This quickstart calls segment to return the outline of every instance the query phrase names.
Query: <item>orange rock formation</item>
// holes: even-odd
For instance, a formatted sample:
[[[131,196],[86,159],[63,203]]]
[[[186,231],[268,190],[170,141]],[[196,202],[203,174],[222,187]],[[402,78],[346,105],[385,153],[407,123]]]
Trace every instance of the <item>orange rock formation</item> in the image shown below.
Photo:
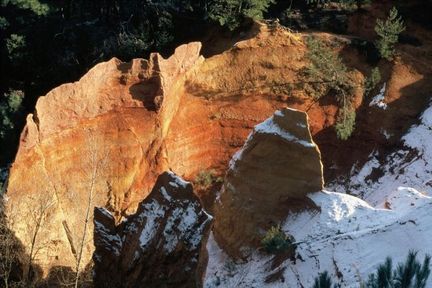
[[[309,208],[316,208],[315,204],[307,197],[308,193],[317,192],[323,190],[323,171],[319,149],[312,139],[309,129],[306,113],[289,109],[285,109],[276,112],[273,116],[255,127],[242,149],[236,153],[231,161],[220,196],[216,202],[214,233],[216,239],[224,251],[235,257],[248,255],[245,248],[258,244],[265,231],[286,219],[287,214],[291,211],[297,211]]]
[[[14,231],[29,250],[36,231],[37,261],[46,273],[53,266],[75,266],[75,259],[83,235],[86,210],[90,199],[90,206],[106,206],[118,220],[124,215],[134,212],[139,202],[147,196],[157,177],[162,171],[171,170],[186,179],[192,179],[200,171],[213,168],[221,174],[225,172],[230,158],[239,149],[254,126],[270,116],[277,109],[288,106],[309,112],[312,134],[317,133],[334,123],[337,107],[332,101],[318,103],[299,90],[290,90],[298,79],[299,71],[305,64],[305,46],[300,36],[280,28],[271,29],[259,24],[259,32],[254,38],[237,43],[232,49],[207,59],[200,56],[200,42],[180,46],[170,58],[164,60],[159,54],[152,54],[149,60],[136,59],[127,64],[115,59],[97,65],[77,82],[60,86],[39,99],[34,114],[28,116],[16,159],[11,169],[8,188],[9,214],[16,218]],[[84,264],[90,260],[93,249],[90,223],[84,249]],[[36,230],[33,219],[42,219],[42,225]],[[35,207],[45,207],[34,215],[28,216]],[[358,89],[356,98],[361,99],[362,91]]]

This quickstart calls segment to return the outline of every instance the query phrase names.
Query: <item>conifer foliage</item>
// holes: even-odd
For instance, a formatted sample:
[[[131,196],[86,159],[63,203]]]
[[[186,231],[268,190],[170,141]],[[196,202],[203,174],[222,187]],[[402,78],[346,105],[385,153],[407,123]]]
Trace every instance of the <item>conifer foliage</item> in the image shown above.
[[[354,85],[350,77],[348,69],[339,56],[335,53],[320,40],[309,36],[306,41],[308,49],[307,56],[309,64],[305,69],[306,82],[304,86],[305,91],[317,99],[330,94],[334,94],[339,105],[339,111],[335,128],[337,137],[342,140],[347,140],[354,131],[356,114],[352,104]]]
[[[382,58],[384,58],[388,60],[392,60],[395,52],[395,44],[398,42],[399,34],[405,30],[404,20],[399,16],[398,11],[394,6],[390,11],[390,13],[388,17],[385,21],[378,19],[376,23],[375,30],[379,37],[376,42],[376,46]]]
[[[291,249],[295,249],[295,239],[290,235],[284,233],[279,225],[278,226],[274,226],[269,229],[266,233],[264,237],[261,242],[262,242],[263,247],[267,253],[272,254],[276,254],[280,253],[285,252]]]
[[[376,273],[370,275],[366,287],[369,288],[425,288],[430,274],[430,263],[431,257],[427,254],[422,263],[418,262],[417,258],[417,252],[410,251],[406,259],[405,263],[401,263],[393,270],[391,258],[387,258],[384,264],[379,266]]]
[[[410,250],[404,263],[399,263],[397,267],[393,270],[393,263],[391,258],[388,256],[383,264],[379,265],[375,273],[370,274],[366,283],[360,283],[359,288],[426,288],[427,283],[430,273],[431,257],[427,254],[421,264],[417,259],[417,252],[411,251]],[[313,288],[332,288],[341,287],[337,284],[332,284],[332,280],[327,271],[322,272],[315,279]]]
[[[319,274],[319,276],[315,279],[313,288],[336,288],[340,287],[339,285],[335,284],[333,286],[332,281],[327,271],[323,271],[325,272]]]
[[[209,5],[209,17],[214,20],[218,22],[221,26],[225,26],[232,30],[233,30],[239,26],[244,18],[261,19],[264,13],[273,2],[274,4],[276,0],[217,0]]]

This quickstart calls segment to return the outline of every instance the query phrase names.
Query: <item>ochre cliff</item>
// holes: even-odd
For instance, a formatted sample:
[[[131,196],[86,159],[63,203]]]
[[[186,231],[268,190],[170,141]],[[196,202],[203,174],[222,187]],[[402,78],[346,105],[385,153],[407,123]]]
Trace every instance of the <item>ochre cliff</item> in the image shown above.
[[[47,272],[53,266],[73,266],[83,233],[87,206],[105,206],[117,220],[136,211],[138,205],[148,194],[158,175],[164,171],[171,170],[186,179],[193,180],[198,172],[213,169],[220,174],[224,173],[232,156],[242,145],[254,126],[272,115],[275,110],[289,106],[309,113],[312,135],[333,126],[338,108],[332,96],[317,103],[300,89],[292,89],[306,63],[304,56],[306,49],[301,35],[292,33],[282,28],[271,28],[257,24],[257,35],[253,38],[239,42],[230,50],[207,59],[200,56],[200,42],[180,46],[170,58],[164,60],[159,54],[152,54],[149,60],[136,59],[129,63],[122,63],[117,58],[97,65],[77,82],[60,86],[39,99],[34,114],[28,116],[16,159],[11,169],[8,190],[8,213],[17,219],[14,230],[29,251],[35,234],[38,253],[34,260]],[[93,249],[91,224],[86,231],[83,264],[90,260]],[[355,95],[357,105],[361,104],[362,92],[359,88]],[[42,223],[38,229],[28,229],[35,226],[34,219],[40,219]],[[364,77],[354,70],[353,74],[359,82]],[[33,216],[28,216],[33,207],[40,207]],[[201,191],[201,197],[207,192]]]
[[[116,59],[97,65],[78,82],[60,86],[38,100],[34,115],[29,115],[22,136],[20,148],[10,174],[8,189],[10,214],[21,221],[14,221],[17,235],[30,250],[32,240],[36,234],[37,261],[45,271],[53,266],[73,266],[84,230],[85,216],[88,206],[105,206],[117,216],[129,209],[134,210],[138,202],[146,196],[158,174],[168,168],[163,141],[171,120],[179,106],[183,79],[192,67],[203,60],[199,55],[200,43],[192,43],[178,48],[173,56],[166,60],[156,54],[152,54],[149,60],[136,59],[129,63],[123,63]],[[93,249],[91,232],[93,228],[91,224],[86,231],[87,237],[85,242],[83,263],[88,263]],[[41,219],[42,224],[36,231],[33,219]],[[34,211],[34,207],[41,207],[29,218],[29,211]]]
[[[215,209],[215,224],[213,229],[215,238],[223,250],[235,257],[242,257],[247,256],[247,247],[256,247],[266,230],[273,226],[278,225],[285,220],[289,212],[300,211],[317,208],[313,202],[306,196],[310,193],[321,191],[323,187],[323,171],[319,149],[312,139],[309,129],[306,113],[289,109],[284,109],[276,112],[273,116],[262,123],[256,126],[241,150],[236,153],[230,163],[220,195],[217,199]]]

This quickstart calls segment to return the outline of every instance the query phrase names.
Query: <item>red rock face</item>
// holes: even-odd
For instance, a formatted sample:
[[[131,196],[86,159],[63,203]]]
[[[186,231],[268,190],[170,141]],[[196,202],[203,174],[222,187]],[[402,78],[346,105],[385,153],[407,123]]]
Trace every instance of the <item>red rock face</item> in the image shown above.
[[[164,142],[169,125],[178,108],[181,94],[177,91],[188,71],[204,59],[199,56],[200,43],[192,43],[178,48],[175,55],[166,60],[154,53],[149,60],[136,59],[129,63],[122,63],[116,59],[97,65],[78,82],[58,87],[39,100],[36,106],[35,115],[29,115],[22,135],[20,148],[11,171],[8,192],[10,198],[9,209],[15,211],[18,219],[15,229],[19,238],[29,247],[34,233],[29,231],[34,224],[28,215],[31,206],[49,202],[49,209],[43,212],[44,223],[38,232],[37,239],[43,239],[44,243],[37,241],[39,253],[37,260],[46,273],[52,266],[73,266],[83,232],[85,212],[89,203],[89,193],[93,189],[90,206],[104,206],[113,211],[117,220],[122,215],[135,211],[137,205],[148,193],[158,174],[168,168]],[[84,263],[88,262],[93,251],[92,238],[92,225],[85,231],[87,238],[84,249]]]
[[[202,240],[207,237],[208,232],[212,218],[203,209],[199,199],[193,192],[192,185],[170,172],[166,172],[159,176],[151,193],[140,205],[136,213],[128,218],[116,227],[113,215],[104,208],[96,208],[94,215],[95,230],[94,235],[95,250],[94,255],[95,270],[94,284],[99,287],[200,287],[203,274],[199,268]]]
[[[260,25],[260,31],[255,38],[237,43],[235,47],[219,55],[206,59],[199,55],[200,42],[180,46],[171,58],[165,59],[153,53],[148,60],[136,59],[129,63],[122,63],[116,59],[96,65],[79,82],[62,85],[39,99],[34,115],[28,116],[16,159],[11,169],[8,190],[9,202],[8,209],[17,211],[14,232],[29,250],[32,237],[33,218],[28,215],[29,209],[42,203],[50,204],[43,214],[43,224],[37,235],[38,254],[35,261],[47,272],[53,266],[75,267],[75,256],[73,251],[77,251],[83,231],[84,215],[90,199],[90,206],[102,206],[111,211],[118,222],[122,217],[135,212],[138,205],[148,194],[156,179],[164,171],[171,170],[186,179],[192,180],[199,171],[214,169],[220,174],[224,173],[233,154],[239,149],[254,126],[272,115],[275,110],[288,106],[309,112],[313,134],[333,125],[337,109],[334,102],[317,103],[299,91],[280,90],[285,84],[295,82],[299,71],[305,64],[305,46],[300,37],[282,29],[270,30]],[[93,251],[91,225],[86,231],[83,264],[89,262]]]
[[[308,128],[307,114],[298,110],[284,109],[277,112],[270,118],[255,127],[242,149],[234,155],[225,179],[221,193],[216,202],[214,232],[215,238],[223,249],[233,257],[240,257],[247,256],[247,248],[257,246],[265,233],[272,226],[280,225],[290,211],[299,211],[317,208],[313,202],[307,197],[308,193],[317,192],[323,190],[323,171],[319,149],[313,141]]]

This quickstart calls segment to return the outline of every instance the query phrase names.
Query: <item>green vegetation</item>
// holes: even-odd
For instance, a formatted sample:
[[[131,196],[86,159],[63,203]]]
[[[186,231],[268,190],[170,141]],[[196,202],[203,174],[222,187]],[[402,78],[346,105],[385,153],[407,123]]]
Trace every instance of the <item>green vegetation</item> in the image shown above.
[[[306,40],[308,51],[306,56],[309,61],[309,64],[305,70],[306,75],[312,88],[310,91],[316,91],[316,93],[312,95],[315,98],[319,98],[326,95],[330,92],[334,92],[337,97],[344,97],[352,92],[353,86],[351,79],[349,77],[347,67],[343,64],[342,59],[321,41],[314,37],[308,37]]]
[[[338,138],[342,140],[347,140],[353,132],[355,124],[355,112],[352,106],[352,97],[354,85],[351,79],[347,68],[340,57],[329,48],[321,41],[310,36],[306,41],[308,49],[307,57],[310,63],[305,70],[306,79],[305,90],[313,97],[318,99],[329,94],[335,95],[340,107],[339,113],[335,127]]]
[[[334,1],[330,0],[306,0],[306,3],[316,5],[330,3],[335,3],[347,6],[351,6],[355,5],[358,7],[356,8],[361,8],[362,5],[369,4],[373,1],[371,0],[338,0]]]
[[[379,37],[376,42],[376,46],[382,58],[384,58],[388,60],[392,60],[395,52],[395,45],[398,41],[399,34],[405,30],[404,22],[398,14],[397,8],[393,7],[390,11],[390,13],[388,17],[385,21],[378,19],[376,23],[375,30]]]
[[[370,75],[367,79],[365,83],[365,95],[368,95],[374,90],[381,80],[381,75],[380,71],[378,67],[374,67],[376,68],[373,68]]]
[[[6,40],[6,47],[8,54],[9,58],[12,60],[18,60],[24,57],[25,40],[24,36],[15,34],[11,34],[9,38],[7,39]]]
[[[316,278],[315,279],[313,288],[335,288],[340,287],[339,285],[335,284],[333,286],[332,281],[327,271],[322,272],[324,273],[320,273],[318,277]]]
[[[0,103],[0,120],[1,118],[0,127],[0,140],[6,137],[7,133],[14,128],[14,119],[20,111],[22,102],[24,95],[22,91],[16,90],[11,90],[4,94],[1,102]]]
[[[294,238],[290,235],[285,234],[282,230],[280,226],[272,226],[266,233],[264,237],[261,242],[266,252],[272,254],[276,254],[288,251],[290,249],[295,249],[294,241],[295,242]]]
[[[165,56],[171,54],[176,46],[194,39],[202,39],[210,29],[221,25],[233,29],[249,17],[255,19],[260,19],[275,0],[206,0],[202,1],[188,0],[164,0],[152,1],[130,0],[97,1],[77,0],[71,1],[35,0],[0,0],[0,7],[0,96],[11,90],[23,91],[26,97],[23,101],[23,115],[32,112],[37,98],[60,84],[75,81],[97,63],[108,60],[115,56],[124,61],[139,57],[146,58],[152,52],[158,51]],[[18,136],[25,119],[19,119],[14,126],[16,131],[8,130],[2,137],[9,139],[7,143],[1,143],[2,150],[14,150],[18,142]],[[15,151],[0,154],[0,165],[6,165],[12,158]],[[7,102],[0,100],[1,106]]]
[[[200,171],[196,177],[194,183],[199,187],[203,189],[207,189],[214,185],[214,184],[223,182],[223,178],[221,177],[217,177],[216,175],[216,171],[214,170],[203,170],[205,171]]]
[[[271,3],[275,3],[275,0],[215,0],[210,6],[209,13],[209,17],[214,20],[218,22],[221,26],[225,26],[232,30],[238,27],[245,18],[260,19],[263,17],[263,13],[267,10]]]
[[[150,52],[159,51],[165,56],[170,54],[177,45],[194,39],[199,40],[210,31],[215,31],[214,27],[223,26],[232,30],[240,26],[246,18],[259,19],[266,17],[273,18],[279,15],[276,8],[289,6],[279,0],[205,0],[201,1],[187,0],[164,0],[152,1],[130,0],[95,1],[76,0],[72,1],[34,0],[0,0],[0,7],[0,85],[0,95],[7,94],[10,90],[23,91],[25,97],[22,101],[22,117],[27,113],[32,112],[37,98],[60,84],[75,81],[97,63],[107,60],[115,56],[126,62],[135,57],[147,58]],[[308,84],[314,94],[325,94],[334,90],[339,94],[351,85],[344,83],[345,67],[339,62],[329,61],[336,65],[330,74],[337,77],[328,85]],[[13,123],[14,128],[3,132],[3,139],[10,139],[0,144],[8,152],[0,154],[0,165],[6,165],[14,155],[13,147],[17,146],[19,133],[24,123],[24,119],[19,117]],[[355,4],[360,5],[365,4],[369,0],[302,0],[290,2],[289,8],[307,18],[314,6],[328,3]],[[391,24],[399,18],[393,15],[391,19],[381,25],[385,36],[387,30],[394,31]],[[331,68],[324,66],[311,67],[311,76],[318,73],[312,69]],[[391,47],[391,41],[386,40],[382,47]],[[0,105],[6,105],[2,99]],[[336,55],[331,60],[338,60]]]
[[[383,264],[379,265],[375,273],[370,274],[366,283],[361,283],[358,287],[365,288],[426,288],[427,281],[430,275],[430,265],[431,257],[427,254],[422,263],[418,262],[416,252],[410,251],[404,263],[401,263],[393,270],[392,258],[388,257]],[[325,271],[315,278],[315,283],[313,288],[331,288],[333,284],[331,279],[327,271]],[[341,287],[336,284],[332,287]]]
[[[353,108],[349,106],[344,106],[339,109],[339,111],[337,121],[335,127],[336,133],[338,138],[342,140],[347,140],[352,134],[355,128],[355,122],[356,114]]]
[[[427,280],[430,274],[430,264],[431,256],[426,255],[422,264],[416,260],[417,252],[410,251],[405,262],[406,263],[401,263],[393,270],[391,257],[387,258],[384,264],[381,264],[377,269],[377,273],[369,275],[368,281],[366,285],[367,288],[408,288],[425,288],[426,286]]]
[[[38,0],[2,0],[1,5],[4,6],[8,5],[13,5],[19,8],[24,10],[28,10],[34,13],[39,16],[47,15],[49,11],[49,6],[46,4],[42,3]]]

